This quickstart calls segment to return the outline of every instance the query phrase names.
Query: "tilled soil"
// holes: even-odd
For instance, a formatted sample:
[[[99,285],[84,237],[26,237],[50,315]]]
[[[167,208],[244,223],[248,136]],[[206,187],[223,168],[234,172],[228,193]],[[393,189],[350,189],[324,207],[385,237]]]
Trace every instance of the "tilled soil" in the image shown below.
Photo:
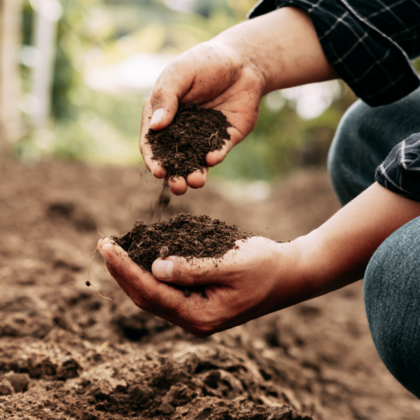
[[[165,130],[155,131],[150,129],[146,136],[153,153],[153,159],[158,160],[166,170],[168,177],[177,176],[182,176],[186,178],[189,174],[197,170],[202,171],[206,165],[205,158],[208,152],[221,150],[226,140],[230,140],[230,136],[227,130],[231,125],[222,112],[211,109],[206,109],[194,103],[184,106],[180,106],[172,123]]]
[[[360,283],[205,339],[197,339],[180,329],[135,307],[110,277],[100,256],[96,254],[92,263],[91,278],[98,290],[113,301],[103,300],[85,285],[90,256],[100,236],[97,229],[106,236],[128,231],[136,219],[150,221],[162,185],[138,169],[111,169],[55,162],[31,166],[9,163],[0,169],[0,282],[0,419],[213,419],[296,419],[335,420],[412,420],[420,417],[420,402],[400,386],[385,369],[373,347],[364,312]],[[223,185],[211,183],[202,190],[191,191],[184,197],[175,197],[165,212],[164,219],[176,213],[207,214],[250,232],[259,232],[277,220],[282,220],[266,232],[272,239],[286,241],[315,228],[338,208],[324,172],[297,173],[274,189],[272,196],[265,201],[235,205],[215,193]]]

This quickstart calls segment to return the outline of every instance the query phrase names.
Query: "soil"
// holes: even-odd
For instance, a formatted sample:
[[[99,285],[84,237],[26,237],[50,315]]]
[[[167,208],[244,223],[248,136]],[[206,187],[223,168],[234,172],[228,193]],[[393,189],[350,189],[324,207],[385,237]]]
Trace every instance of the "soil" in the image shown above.
[[[218,219],[213,219],[205,215],[197,216],[185,213],[181,213],[171,217],[166,221],[148,224],[142,221],[137,221],[131,230],[124,235],[111,237],[115,242],[128,252],[129,257],[145,270],[151,272],[152,263],[158,258],[165,258],[170,255],[174,255],[189,258],[212,258],[216,260],[220,258],[228,251],[235,248],[235,241],[248,238],[250,234],[242,231],[234,225],[229,225]]]
[[[112,301],[101,299],[92,288],[86,287],[87,269],[100,232],[106,236],[128,231],[137,219],[153,222],[152,211],[161,189],[161,182],[134,168],[102,168],[57,162],[29,165],[7,162],[0,170],[0,397],[0,419],[62,420],[143,419],[288,419],[341,420],[411,420],[420,418],[420,403],[391,376],[380,360],[371,340],[364,309],[361,282],[205,339],[195,338],[181,329],[135,307],[109,275],[101,257],[96,252],[91,269],[91,280],[102,295],[111,297]],[[227,191],[226,186],[210,180],[204,189],[188,192],[184,197],[174,197],[162,216],[166,219],[175,213],[205,214],[249,232],[258,232],[280,219],[267,233],[275,240],[289,241],[317,227],[339,208],[324,171],[296,174],[275,187],[267,200],[233,204],[216,191]]]
[[[171,125],[165,129],[160,131],[155,131],[150,129],[146,136],[151,146],[154,159],[160,162],[165,169],[168,177],[177,176],[182,176],[186,178],[189,174],[197,170],[203,171],[203,167],[207,166],[205,160],[207,153],[212,151],[221,150],[226,140],[231,140],[227,128],[232,126],[227,120],[223,113],[219,111],[211,109],[206,109],[194,103],[184,106],[180,106]]]

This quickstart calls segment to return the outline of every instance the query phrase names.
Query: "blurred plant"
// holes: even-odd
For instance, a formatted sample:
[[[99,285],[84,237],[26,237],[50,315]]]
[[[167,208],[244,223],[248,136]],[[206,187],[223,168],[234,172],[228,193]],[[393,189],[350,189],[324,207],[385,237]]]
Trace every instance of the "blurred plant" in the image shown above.
[[[37,160],[52,157],[58,157],[63,159],[78,160],[104,164],[123,165],[132,165],[141,163],[141,158],[138,149],[138,138],[139,116],[141,112],[142,97],[124,96],[117,96],[81,87],[71,93],[70,98],[79,118],[68,119],[56,121],[53,126],[30,134],[16,144],[15,153],[23,160]]]
[[[53,90],[53,126],[42,132],[30,135],[17,145],[16,153],[24,159],[37,159],[47,156],[116,164],[138,164],[141,160],[137,145],[143,96],[137,92],[121,95],[89,90],[83,83],[85,69],[101,67],[118,62],[138,52],[178,54],[200,42],[206,41],[224,30],[245,19],[246,14],[254,5],[256,0],[139,0],[61,0],[65,13],[59,24]],[[254,131],[240,144],[231,151],[224,162],[211,170],[210,174],[217,177],[252,180],[257,179],[271,180],[299,166],[325,165],[327,153],[337,125],[342,115],[355,98],[351,91],[341,82],[341,92],[323,114],[310,120],[301,119],[296,111],[296,101],[285,93],[273,92],[264,98],[261,104],[260,117]],[[31,43],[33,9],[30,0],[22,0],[24,5],[22,18],[23,44],[29,47]],[[21,56],[23,81],[25,89],[29,87],[30,51],[23,48]],[[420,59],[414,64],[420,71]]]

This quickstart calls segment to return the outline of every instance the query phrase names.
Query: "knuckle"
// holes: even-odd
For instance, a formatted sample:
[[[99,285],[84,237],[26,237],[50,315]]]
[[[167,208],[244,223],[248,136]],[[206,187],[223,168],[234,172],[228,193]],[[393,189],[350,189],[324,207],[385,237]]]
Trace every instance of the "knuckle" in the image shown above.
[[[214,316],[210,315],[208,315],[204,313],[205,314],[201,314],[194,324],[194,331],[199,334],[206,337],[211,335],[215,333],[216,332],[217,322],[215,322]]]
[[[151,103],[153,107],[157,105],[158,103],[162,102],[163,98],[164,98],[165,92],[164,86],[163,86],[159,84],[158,86],[155,86],[152,92],[151,101]]]

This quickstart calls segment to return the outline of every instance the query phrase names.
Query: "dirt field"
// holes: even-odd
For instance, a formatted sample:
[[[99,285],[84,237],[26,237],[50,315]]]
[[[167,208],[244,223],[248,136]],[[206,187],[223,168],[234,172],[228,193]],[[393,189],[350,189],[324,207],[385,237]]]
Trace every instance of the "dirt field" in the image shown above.
[[[126,232],[138,218],[149,221],[152,206],[161,190],[161,184],[139,169],[110,169],[60,163],[52,163],[30,166],[9,163],[0,169],[0,280],[0,419],[173,419],[294,419],[335,420],[412,420],[420,418],[420,402],[395,381],[379,360],[370,337],[363,307],[361,282],[329,295],[299,305],[203,340],[195,338],[181,330],[134,307],[108,274],[100,256],[96,255],[91,269],[92,280],[103,295],[111,297],[112,301],[103,300],[85,285],[89,256],[99,238],[97,227],[105,235]],[[173,199],[171,214],[183,211],[220,218],[247,231],[260,231],[279,219],[283,220],[266,233],[273,239],[287,241],[314,229],[339,208],[324,172],[299,173],[277,186],[268,200],[240,205],[231,203],[216,193],[221,184],[211,183],[202,191],[189,191],[185,197]]]

